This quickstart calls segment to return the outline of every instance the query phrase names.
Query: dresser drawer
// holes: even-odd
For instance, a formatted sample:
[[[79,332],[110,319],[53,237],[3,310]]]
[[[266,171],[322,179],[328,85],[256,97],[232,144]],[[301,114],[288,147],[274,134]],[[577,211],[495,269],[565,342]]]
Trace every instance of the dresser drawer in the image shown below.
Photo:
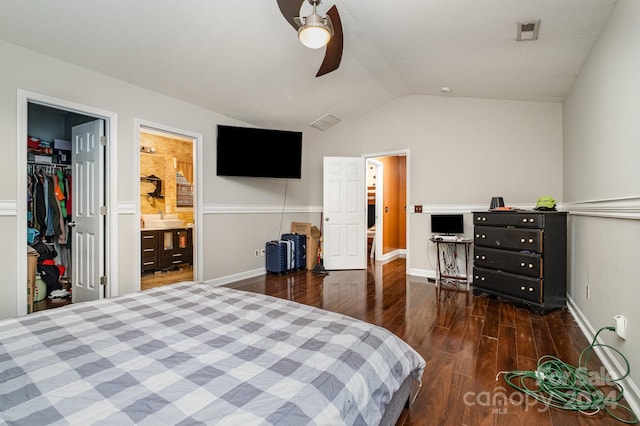
[[[505,226],[527,228],[543,228],[545,224],[545,217],[543,213],[528,212],[524,213],[496,212],[473,212],[473,219],[474,225],[481,226]]]
[[[539,278],[543,277],[543,260],[540,254],[532,253],[525,253],[513,251],[495,249],[477,246],[474,250],[474,265],[484,268],[495,269],[522,275]]]
[[[474,267],[473,284],[474,288],[483,289],[508,296],[510,296],[529,301],[539,303],[543,302],[543,279],[526,277],[505,272],[497,271],[476,267]]]
[[[523,251],[528,251],[538,253],[542,253],[543,231],[538,229],[528,229],[504,228],[485,226],[476,226],[474,230],[474,244],[478,246]]]

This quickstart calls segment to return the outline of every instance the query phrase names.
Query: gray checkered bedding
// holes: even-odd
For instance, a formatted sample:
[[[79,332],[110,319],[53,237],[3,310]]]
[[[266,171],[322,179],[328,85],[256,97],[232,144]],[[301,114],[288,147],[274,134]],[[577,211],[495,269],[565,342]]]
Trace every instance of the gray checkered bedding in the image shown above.
[[[425,361],[413,349],[385,329],[338,314],[263,295],[189,282],[101,301],[82,303],[0,322],[0,419],[8,424],[91,424],[114,425],[128,424],[171,425],[204,424],[243,425],[371,425],[378,424],[390,398],[408,375],[420,380]]]

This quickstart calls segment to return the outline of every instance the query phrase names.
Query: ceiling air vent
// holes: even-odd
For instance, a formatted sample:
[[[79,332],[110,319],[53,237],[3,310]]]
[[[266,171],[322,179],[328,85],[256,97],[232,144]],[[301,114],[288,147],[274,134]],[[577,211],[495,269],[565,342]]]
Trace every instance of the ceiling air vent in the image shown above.
[[[517,41],[533,41],[538,39],[538,34],[540,22],[539,20],[534,20],[532,21],[521,21],[517,23]]]
[[[337,124],[342,121],[335,116],[331,114],[327,114],[310,124],[312,128],[313,127],[319,130],[324,131]]]

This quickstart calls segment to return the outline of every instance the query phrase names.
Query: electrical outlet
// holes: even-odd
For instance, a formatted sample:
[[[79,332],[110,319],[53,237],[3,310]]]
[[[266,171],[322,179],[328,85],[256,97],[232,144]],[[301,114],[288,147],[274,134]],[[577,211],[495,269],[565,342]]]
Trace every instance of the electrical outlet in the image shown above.
[[[627,318],[622,315],[616,315],[613,317],[613,321],[616,333],[621,338],[626,340],[627,332]]]
[[[414,208],[414,213],[422,213],[422,205],[415,205]]]
[[[260,252],[260,256],[263,257],[261,256],[265,256],[266,250],[265,248],[262,248]]]
[[[255,258],[256,257],[260,257],[260,249],[256,249],[254,253]]]

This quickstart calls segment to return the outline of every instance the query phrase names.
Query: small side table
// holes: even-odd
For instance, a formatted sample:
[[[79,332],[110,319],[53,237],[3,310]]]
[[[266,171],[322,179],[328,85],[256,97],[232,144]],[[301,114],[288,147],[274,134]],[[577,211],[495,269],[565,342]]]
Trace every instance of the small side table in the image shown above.
[[[429,239],[436,244],[437,257],[436,274],[436,288],[440,285],[444,279],[458,283],[465,283],[468,292],[471,284],[470,263],[470,248],[473,243],[472,239],[464,239],[448,240],[440,239],[433,237]],[[464,246],[464,259],[465,269],[464,274],[454,274],[450,271],[457,268],[457,247],[460,245]],[[444,259],[441,255],[441,245],[453,248],[454,259]]]

